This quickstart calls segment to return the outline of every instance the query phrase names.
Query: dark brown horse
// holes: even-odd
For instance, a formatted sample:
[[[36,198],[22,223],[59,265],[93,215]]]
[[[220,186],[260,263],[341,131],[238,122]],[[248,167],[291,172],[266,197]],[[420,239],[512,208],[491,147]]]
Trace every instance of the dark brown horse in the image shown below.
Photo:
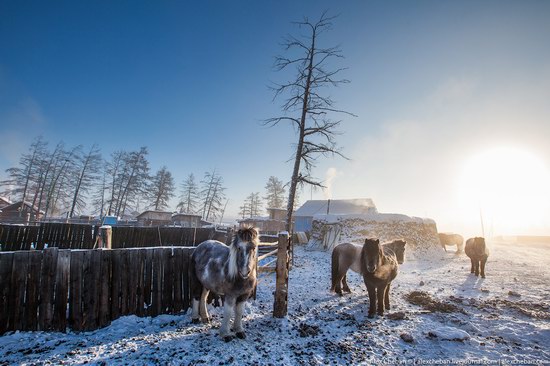
[[[350,243],[343,243],[338,245],[333,249],[332,256],[332,261],[331,265],[332,269],[332,280],[331,291],[335,292],[341,296],[343,295],[343,292],[352,293],[347,283],[347,271],[350,269],[357,273],[362,274],[361,265],[361,253],[363,246],[361,245]],[[382,245],[384,253],[388,255],[395,255],[399,264],[404,263],[404,257],[406,242],[400,239]]]
[[[206,305],[206,301],[210,291],[219,295],[225,295],[223,320],[220,330],[220,335],[226,342],[236,337],[245,339],[245,333],[242,324],[242,318],[245,301],[252,295],[256,285],[256,266],[257,256],[256,251],[258,243],[258,232],[253,228],[239,229],[229,246],[214,240],[209,240],[202,243],[195,249],[191,257],[190,274],[192,286],[191,293],[193,300],[192,320],[197,323],[199,319],[205,322],[209,322],[209,317]],[[230,321],[234,314],[234,321],[232,329],[230,331]]]
[[[475,273],[476,276],[482,275],[480,276],[485,279],[485,267],[489,254],[489,250],[487,246],[483,237],[474,237],[476,238],[471,238],[466,241],[465,250],[466,255],[470,258],[471,262],[471,273]]]
[[[378,239],[366,239],[361,252],[361,270],[368,293],[369,297],[369,308],[368,315],[371,319],[377,310],[378,315],[382,316],[385,310],[390,310],[389,294],[391,281],[397,276],[398,264],[395,254],[391,253],[385,254],[380,244]]]

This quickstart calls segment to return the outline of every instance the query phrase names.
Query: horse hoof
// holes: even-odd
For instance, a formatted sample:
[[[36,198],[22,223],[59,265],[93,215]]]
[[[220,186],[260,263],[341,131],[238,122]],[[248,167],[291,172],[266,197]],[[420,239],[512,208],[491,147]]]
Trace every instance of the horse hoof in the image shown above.
[[[229,342],[233,340],[234,338],[234,336],[230,335],[226,335],[228,336],[224,336],[223,339],[225,342]]]
[[[368,318],[374,318],[375,314],[373,313],[368,313]]]
[[[236,337],[240,339],[245,339],[246,337],[246,335],[244,331],[242,332],[238,332],[236,333]]]
[[[198,318],[194,319],[192,319],[192,324],[198,324],[200,323],[200,319]]]
[[[204,323],[209,324],[211,320],[211,318],[209,317],[205,318],[201,318],[201,321]]]

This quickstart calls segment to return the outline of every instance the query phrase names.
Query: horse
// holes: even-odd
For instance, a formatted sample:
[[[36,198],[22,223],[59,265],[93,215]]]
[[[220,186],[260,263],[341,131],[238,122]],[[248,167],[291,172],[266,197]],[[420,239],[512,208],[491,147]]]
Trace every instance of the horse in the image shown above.
[[[335,292],[341,296],[343,295],[342,288],[344,292],[352,293],[347,283],[347,271],[350,269],[357,273],[362,274],[361,265],[361,253],[363,246],[351,243],[343,243],[338,245],[333,249],[332,256],[332,261],[331,265],[332,269],[332,282],[331,291]],[[394,254],[399,264],[404,263],[404,256],[406,241],[400,239],[389,242],[382,245],[384,253],[388,255]]]
[[[361,252],[360,263],[361,261],[361,271],[367,290],[369,297],[369,306],[368,317],[373,318],[376,310],[378,315],[382,316],[385,310],[390,310],[389,294],[391,281],[397,276],[398,266],[397,258],[394,253],[385,253],[378,239],[366,239]]]
[[[479,276],[481,273],[481,278],[485,278],[485,267],[489,254],[489,250],[487,246],[483,237],[474,237],[476,238],[471,238],[466,241],[465,250],[465,254],[470,258],[471,262],[471,273],[475,273],[475,276]]]
[[[457,249],[456,253],[458,254],[462,252],[464,248],[464,240],[462,236],[458,234],[450,233],[440,233],[438,234],[441,246],[444,248],[445,252],[447,252],[447,250],[446,246],[452,246],[456,245]]]
[[[210,291],[219,295],[224,295],[224,313],[219,335],[227,342],[236,337],[242,339],[246,338],[242,323],[243,310],[245,302],[254,292],[257,282],[256,276],[257,248],[259,241],[259,235],[256,229],[250,227],[239,229],[229,246],[215,240],[207,240],[198,245],[192,254],[190,263],[191,293],[193,301],[192,308],[192,323],[209,322],[210,320],[206,306],[206,301]],[[230,331],[230,322],[234,314],[233,326]]]

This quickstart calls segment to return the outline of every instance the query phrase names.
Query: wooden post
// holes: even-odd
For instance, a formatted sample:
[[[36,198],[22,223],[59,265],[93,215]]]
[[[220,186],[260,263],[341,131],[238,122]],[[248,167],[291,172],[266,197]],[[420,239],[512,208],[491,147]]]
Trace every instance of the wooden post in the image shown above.
[[[99,248],[112,249],[111,238],[112,240],[112,227],[108,225],[105,225],[100,227],[100,229]]]
[[[288,282],[289,260],[289,236],[288,232],[280,232],[278,238],[278,246],[276,270],[276,286],[274,300],[273,317],[281,318],[287,315],[288,299]]]

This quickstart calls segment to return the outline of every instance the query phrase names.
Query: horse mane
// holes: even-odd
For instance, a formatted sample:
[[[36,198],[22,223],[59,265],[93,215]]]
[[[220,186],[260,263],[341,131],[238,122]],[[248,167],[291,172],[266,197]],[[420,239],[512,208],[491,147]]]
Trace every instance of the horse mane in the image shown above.
[[[251,227],[245,227],[238,230],[234,236],[230,246],[229,247],[228,272],[228,276],[233,279],[237,277],[238,272],[237,261],[238,242],[250,242],[257,246],[258,244],[258,232],[255,228]]]

